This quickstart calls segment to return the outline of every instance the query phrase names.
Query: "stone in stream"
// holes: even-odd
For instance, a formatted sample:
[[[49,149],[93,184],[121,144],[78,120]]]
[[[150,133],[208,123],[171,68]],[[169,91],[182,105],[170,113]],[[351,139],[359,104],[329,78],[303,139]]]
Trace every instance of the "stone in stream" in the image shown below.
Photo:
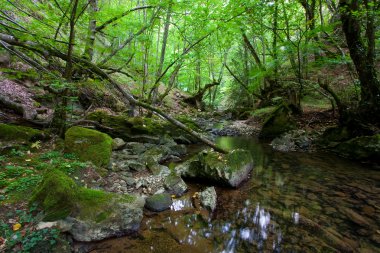
[[[216,209],[217,203],[217,194],[214,187],[209,187],[200,193],[200,197],[201,205],[208,210],[212,212]]]
[[[170,208],[172,201],[170,194],[166,193],[161,193],[163,194],[156,194],[147,198],[146,200],[145,207],[151,211],[160,212]]]
[[[249,151],[238,149],[232,151],[227,154],[221,154],[211,150],[202,151],[192,158],[176,167],[176,172],[183,177],[200,179],[214,182],[232,187],[238,187],[242,182],[248,178],[249,173],[252,169],[253,165],[253,159]]]
[[[339,211],[347,217],[353,222],[360,226],[368,228],[372,227],[371,221],[359,214],[353,210],[349,208],[344,207],[340,207],[339,210]]]

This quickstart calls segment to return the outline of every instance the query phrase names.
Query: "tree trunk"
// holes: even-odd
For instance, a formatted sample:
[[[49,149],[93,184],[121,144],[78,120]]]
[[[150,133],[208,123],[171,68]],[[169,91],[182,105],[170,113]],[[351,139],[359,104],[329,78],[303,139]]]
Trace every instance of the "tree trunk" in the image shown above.
[[[360,80],[361,94],[360,106],[358,116],[365,121],[380,126],[380,83],[378,79],[374,63],[374,40],[375,38],[373,34],[374,25],[371,17],[369,17],[367,25],[367,37],[368,45],[365,45],[361,36],[361,23],[359,18],[355,13],[359,12],[361,7],[358,1],[340,0],[339,5],[341,12],[341,18],[343,29],[345,35],[351,58],[353,61]]]
[[[94,48],[96,31],[96,22],[95,15],[98,10],[98,6],[97,1],[99,0],[90,0],[90,8],[89,13],[90,19],[88,27],[88,34],[87,36],[85,49],[84,56],[90,61],[92,61],[94,52]]]

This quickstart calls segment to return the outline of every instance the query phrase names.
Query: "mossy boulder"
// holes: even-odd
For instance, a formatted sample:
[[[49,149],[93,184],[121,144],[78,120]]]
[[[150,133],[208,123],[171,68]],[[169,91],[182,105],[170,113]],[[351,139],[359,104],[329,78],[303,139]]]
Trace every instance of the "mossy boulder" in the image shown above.
[[[380,161],[380,134],[370,136],[365,136],[357,137],[347,141],[341,143],[337,145],[334,149],[337,153],[346,157],[357,160],[375,160]]]
[[[106,134],[100,132],[95,130],[74,126],[67,130],[65,134],[65,152],[74,154],[82,161],[89,161],[93,162],[96,166],[104,166],[108,165],[110,160],[112,149],[112,145],[113,141],[111,137]]]
[[[65,227],[77,241],[89,241],[100,240],[114,236],[122,235],[137,230],[142,218],[144,202],[141,198],[129,195],[121,195],[80,187],[69,177],[59,170],[52,170],[44,175],[43,180],[35,190],[30,201],[32,203],[37,203],[45,211],[45,220],[49,221],[60,220],[60,226]]]
[[[45,137],[44,133],[40,130],[34,129],[29,127],[13,125],[9,124],[4,124],[0,123],[0,140],[11,141],[24,141],[28,142],[30,141],[34,141],[45,138]]]
[[[216,182],[223,185],[234,187],[238,187],[242,182],[248,178],[249,173],[253,167],[253,159],[249,151],[238,149],[229,152],[228,154],[224,155],[211,150],[202,151],[197,155],[184,163],[177,166],[176,170],[181,176],[189,178],[196,178],[209,181]]]
[[[292,130],[296,129],[296,124],[291,115],[292,111],[285,103],[284,103],[279,106],[271,114],[265,121],[261,130],[260,134],[260,138],[267,139],[272,139],[279,136],[284,133],[289,131]]]

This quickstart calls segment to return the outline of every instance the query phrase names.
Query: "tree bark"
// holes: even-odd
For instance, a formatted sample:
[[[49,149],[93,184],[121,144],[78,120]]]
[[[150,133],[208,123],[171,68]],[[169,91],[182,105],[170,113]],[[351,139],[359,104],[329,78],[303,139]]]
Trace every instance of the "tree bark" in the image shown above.
[[[361,36],[361,23],[359,17],[355,13],[359,12],[361,7],[359,1],[340,0],[339,4],[343,29],[349,50],[351,59],[352,59],[359,77],[361,89],[361,96],[359,112],[358,116],[363,120],[376,125],[380,127],[380,83],[378,79],[374,63],[374,37],[372,32],[373,26],[372,20],[367,23],[367,35],[368,45],[365,45]]]
[[[90,61],[92,61],[94,53],[94,49],[96,30],[96,22],[95,15],[98,10],[98,0],[90,0],[90,8],[89,13],[90,19],[88,27],[88,33],[86,41],[85,51],[84,54],[86,58]]]

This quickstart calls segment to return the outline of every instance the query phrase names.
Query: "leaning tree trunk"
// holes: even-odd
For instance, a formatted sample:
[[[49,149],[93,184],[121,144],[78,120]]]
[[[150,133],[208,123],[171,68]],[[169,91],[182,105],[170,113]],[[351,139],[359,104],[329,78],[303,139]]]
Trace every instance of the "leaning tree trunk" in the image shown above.
[[[136,99],[117,82],[114,80],[105,72],[99,67],[91,62],[90,62],[84,58],[78,57],[73,56],[74,62],[82,67],[87,68],[89,72],[90,72],[102,79],[108,81],[112,86],[114,88],[122,94],[125,102],[135,106],[139,106],[156,113],[170,122],[170,123],[188,133],[200,141],[211,147],[215,150],[221,153],[228,153],[227,151],[219,147],[214,143],[201,134],[194,131],[179,121],[173,118],[162,111],[156,107],[140,101]],[[53,48],[33,42],[20,40],[10,35],[0,33],[0,40],[11,45],[18,46],[26,49],[30,51],[35,52],[41,55],[48,55],[52,57],[57,57],[65,61],[69,60],[67,54],[61,52]],[[199,43],[202,39],[197,42]],[[178,60],[174,61],[177,62]]]
[[[191,105],[196,107],[198,109],[203,110],[203,102],[202,104],[203,97],[207,90],[208,90],[211,88],[220,84],[220,82],[211,82],[213,83],[206,84],[205,87],[198,92],[194,95],[190,97],[184,99],[184,102]]]

